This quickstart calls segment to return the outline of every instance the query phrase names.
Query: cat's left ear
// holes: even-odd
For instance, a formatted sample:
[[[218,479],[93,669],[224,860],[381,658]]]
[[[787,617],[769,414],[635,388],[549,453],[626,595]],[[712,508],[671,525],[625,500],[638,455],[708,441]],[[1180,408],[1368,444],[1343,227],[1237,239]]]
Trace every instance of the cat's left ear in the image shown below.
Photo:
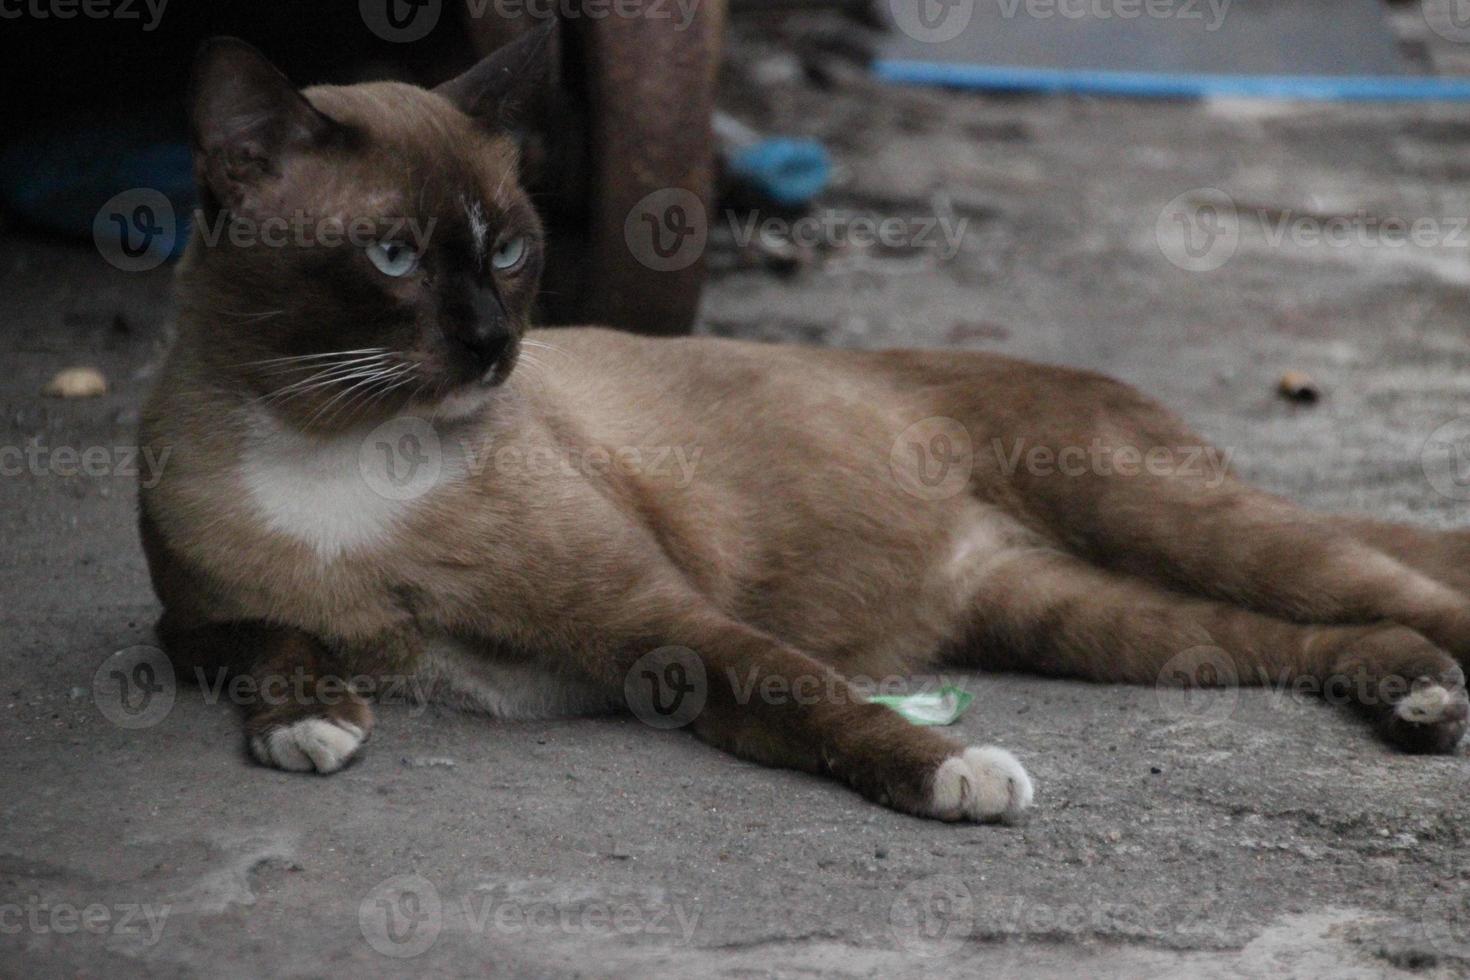
[[[496,50],[463,74],[436,87],[433,91],[449,100],[464,112],[498,131],[517,133],[536,128],[550,107],[559,76],[560,50],[559,20],[552,19]]]
[[[197,54],[189,91],[189,112],[196,177],[207,202],[234,208],[257,196],[263,186],[281,176],[286,158],[322,145],[341,134],[343,128],[314,108],[289,80],[252,46],[235,38],[214,38],[204,43]]]

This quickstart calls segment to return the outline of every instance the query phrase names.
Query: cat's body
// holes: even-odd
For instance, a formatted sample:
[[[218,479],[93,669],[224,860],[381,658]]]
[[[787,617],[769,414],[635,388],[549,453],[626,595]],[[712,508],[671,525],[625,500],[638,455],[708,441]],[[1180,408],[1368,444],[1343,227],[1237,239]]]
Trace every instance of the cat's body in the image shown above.
[[[159,631],[178,662],[269,676],[302,671],[311,679],[401,675],[432,683],[441,697],[510,717],[594,710],[622,702],[630,674],[649,652],[676,647],[680,670],[702,672],[694,732],[747,758],[833,774],[872,798],[914,813],[953,819],[1015,816],[1031,802],[1030,780],[1008,752],[965,748],[865,701],[843,678],[887,678],[946,663],[1148,683],[1347,681],[1347,698],[1405,748],[1446,752],[1458,742],[1468,714],[1457,656],[1470,655],[1470,543],[1460,537],[1313,516],[1237,483],[1198,436],[1130,388],[1097,376],[972,353],[826,351],[706,340],[652,341],[593,329],[522,334],[527,294],[502,236],[489,271],[472,275],[505,339],[483,336],[486,313],[459,315],[427,250],[421,282],[379,253],[384,309],[406,309],[396,327],[339,323],[322,338],[307,318],[246,336],[219,315],[219,298],[284,288],[263,277],[283,259],[196,246],[182,274],[181,335],[145,417],[145,445],[172,450],[170,470],[143,498],[143,534],[165,614]],[[247,724],[254,754],[269,765],[330,771],[349,759],[368,732],[371,710],[357,697],[251,704]],[[278,136],[221,129],[214,149],[207,114],[198,125],[201,182],[242,212],[273,208],[291,184],[291,150],[320,172],[326,149],[280,148]],[[315,120],[264,79],[237,117],[255,126],[270,98],[311,126],[407,127],[417,114],[459,127],[444,98],[405,87],[311,92],[313,104],[336,121]],[[486,224],[517,221],[503,171],[511,154],[487,140],[488,174],[470,175],[442,208],[462,210],[463,261],[487,262]],[[337,419],[335,382],[357,381],[351,357],[423,383],[395,396],[387,387]],[[464,330],[483,376],[447,381],[461,362],[437,349]],[[330,154],[356,153],[357,136],[335,135]],[[511,371],[518,343],[528,343],[535,360]],[[303,388],[322,364],[345,364]],[[390,100],[398,117],[372,115]]]

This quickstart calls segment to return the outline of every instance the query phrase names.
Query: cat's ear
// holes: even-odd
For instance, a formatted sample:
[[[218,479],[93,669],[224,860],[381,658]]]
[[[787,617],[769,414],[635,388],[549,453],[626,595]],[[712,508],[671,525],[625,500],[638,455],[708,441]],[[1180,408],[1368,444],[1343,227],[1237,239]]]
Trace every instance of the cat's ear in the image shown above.
[[[234,206],[261,182],[280,175],[284,156],[320,143],[341,127],[314,108],[286,77],[250,44],[234,38],[220,37],[205,41],[196,57],[189,92],[188,106],[196,173],[202,191],[211,191],[221,205]]]
[[[516,133],[536,128],[543,120],[537,117],[548,111],[559,77],[560,35],[557,18],[552,18],[490,54],[465,73],[436,87],[434,91],[448,99],[464,112],[496,130]]]

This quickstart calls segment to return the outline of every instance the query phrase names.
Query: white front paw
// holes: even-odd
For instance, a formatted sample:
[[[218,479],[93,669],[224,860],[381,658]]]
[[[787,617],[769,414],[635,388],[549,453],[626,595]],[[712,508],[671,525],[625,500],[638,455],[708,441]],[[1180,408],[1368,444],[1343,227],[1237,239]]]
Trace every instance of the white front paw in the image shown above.
[[[944,820],[972,820],[976,821],[1015,820],[1030,806],[1033,796],[1032,784],[1023,767],[1010,752],[994,746],[968,747],[962,754],[951,757],[941,764],[934,773],[931,800],[931,815]]]
[[[357,725],[344,721],[333,721],[321,718],[310,718],[251,737],[250,744],[252,753],[262,764],[292,771],[330,773],[342,768],[362,744],[365,734]]]

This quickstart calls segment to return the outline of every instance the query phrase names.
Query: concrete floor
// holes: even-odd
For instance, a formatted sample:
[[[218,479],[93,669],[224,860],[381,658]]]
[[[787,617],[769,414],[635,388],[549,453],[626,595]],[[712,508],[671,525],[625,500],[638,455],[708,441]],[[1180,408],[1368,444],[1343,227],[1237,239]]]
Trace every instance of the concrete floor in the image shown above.
[[[331,779],[268,772],[246,761],[235,713],[185,688],[160,722],[135,730],[108,721],[98,669],[113,651],[148,642],[156,609],[134,534],[134,479],[122,474],[70,476],[54,451],[0,480],[6,534],[0,573],[0,976],[262,975],[715,976],[724,977],[1149,976],[1452,977],[1470,972],[1470,832],[1458,807],[1470,794],[1470,759],[1397,757],[1342,713],[1274,691],[1221,692],[1206,698],[1009,676],[965,676],[977,702],[958,728],[1017,750],[1038,783],[1037,810],[1024,828],[949,826],[888,813],[827,782],[749,765],[623,718],[511,725],[434,710],[387,709],[363,761]],[[789,278],[747,265],[718,231],[702,331],[787,342],[975,347],[1112,371],[1177,407],[1256,481],[1310,504],[1446,525],[1466,522],[1463,487],[1430,434],[1470,413],[1468,122],[1457,108],[1199,105],[986,98],[878,88],[836,66],[831,87],[741,88],[730,102],[750,119],[827,139],[841,160],[840,182],[823,207],[969,222],[956,256],[902,246],[860,253],[823,248]],[[101,447],[120,465],[169,315],[168,272],[121,274],[83,248],[33,241],[9,229],[0,247],[0,446]],[[1436,240],[1394,248],[1373,232],[1343,247],[1275,233],[1282,216],[1314,222],[1433,218]],[[1222,190],[1236,205],[1215,247],[1180,252],[1168,203],[1211,201]],[[38,396],[53,371],[78,362],[100,365],[114,384],[107,397],[67,403]],[[777,49],[743,42],[732,57],[731,78],[785,78],[794,66]],[[1310,372],[1326,393],[1315,406],[1288,405],[1273,389],[1285,369]]]

